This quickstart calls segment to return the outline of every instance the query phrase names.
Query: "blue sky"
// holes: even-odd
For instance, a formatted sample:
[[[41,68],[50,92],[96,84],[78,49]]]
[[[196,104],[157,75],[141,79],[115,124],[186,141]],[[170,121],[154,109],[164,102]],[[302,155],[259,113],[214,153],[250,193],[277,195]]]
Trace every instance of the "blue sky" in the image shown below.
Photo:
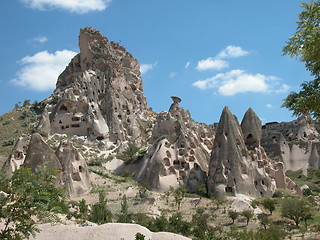
[[[282,55],[281,51],[287,39],[295,32],[297,16],[300,11],[301,0],[198,0],[85,0],[0,0],[0,18],[1,22],[0,47],[0,85],[0,94],[1,100],[0,115],[12,109],[16,103],[29,99],[40,101],[51,94],[58,76],[69,62],[73,55],[79,52],[78,43],[78,36],[80,28],[91,26],[97,29],[111,41],[117,41],[136,57],[140,63],[148,105],[158,112],[166,110],[170,107],[172,95],[182,98],[181,106],[189,110],[194,120],[210,124],[219,121],[223,106],[228,106],[240,121],[246,110],[251,106],[263,122],[278,121],[288,121],[292,119],[291,112],[281,108],[282,101],[290,91],[298,91],[301,82],[312,79],[301,62]]]

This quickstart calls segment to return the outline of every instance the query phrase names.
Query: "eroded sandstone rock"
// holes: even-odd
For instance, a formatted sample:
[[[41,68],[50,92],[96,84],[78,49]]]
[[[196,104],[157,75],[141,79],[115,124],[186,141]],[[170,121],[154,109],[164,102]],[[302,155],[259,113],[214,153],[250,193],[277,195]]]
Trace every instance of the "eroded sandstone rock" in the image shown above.
[[[70,142],[66,141],[62,141],[59,146],[55,153],[60,162],[62,169],[62,183],[64,187],[68,190],[69,194],[73,197],[81,196],[82,195],[90,190],[90,184],[89,173],[87,167],[86,161],[82,156],[73,146]]]
[[[267,152],[269,156],[284,163],[285,170],[291,170],[295,171],[301,169],[305,171],[310,167],[318,169],[320,168],[320,136],[313,123],[310,117],[311,116],[303,115],[296,120],[289,122],[276,123],[276,122],[268,123],[262,127],[262,139],[261,144]]]
[[[74,57],[63,73],[59,76],[56,89],[53,94],[54,98],[59,100],[51,107],[51,132],[72,135],[88,136],[92,139],[102,140],[109,139],[115,142],[119,141],[122,142],[128,140],[133,141],[137,141],[141,140],[142,122],[145,121],[147,111],[146,100],[143,90],[139,63],[125,48],[114,42],[110,42],[95,29],[89,27],[80,30],[79,41],[80,53]]]
[[[207,173],[208,171],[209,155],[213,145],[214,134],[213,129],[206,125],[195,123],[191,118],[190,113],[182,108],[179,104],[182,100],[177,97],[172,97],[173,102],[168,112],[163,112],[158,115],[153,131],[151,139],[152,146],[149,149],[144,159],[141,169],[136,178],[140,182],[145,184],[154,189],[166,190],[170,187],[185,186],[189,188],[192,192],[196,192],[199,185],[206,184]]]
[[[249,108],[242,122],[243,131],[240,127],[236,119],[232,114],[228,107],[225,107],[223,111],[219,122],[211,155],[209,168],[208,185],[209,195],[220,197],[224,197],[226,193],[234,194],[239,193],[254,197],[271,197],[276,187],[275,182],[268,174],[265,169],[269,164],[263,149],[260,145],[259,127],[260,121],[254,112]],[[250,128],[250,124],[258,125]]]
[[[14,171],[20,168],[21,164],[22,166],[24,162],[26,157],[27,152],[28,142],[26,138],[24,137],[20,137],[17,141],[10,155],[5,163],[2,168],[7,174],[11,176]]]

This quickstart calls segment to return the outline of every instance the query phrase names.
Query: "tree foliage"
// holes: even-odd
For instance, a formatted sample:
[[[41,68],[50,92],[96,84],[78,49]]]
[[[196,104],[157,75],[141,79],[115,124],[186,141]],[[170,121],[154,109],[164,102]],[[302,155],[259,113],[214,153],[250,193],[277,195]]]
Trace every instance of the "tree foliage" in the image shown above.
[[[117,157],[125,161],[125,163],[133,163],[138,160],[142,158],[142,156],[146,153],[142,149],[133,143],[128,143],[128,145],[126,149],[120,154]]]
[[[263,199],[261,202],[261,205],[270,212],[271,216],[272,215],[276,208],[277,202],[277,200],[276,199],[266,198],[267,199]]]
[[[112,214],[110,210],[108,209],[107,205],[107,201],[105,197],[105,193],[103,192],[99,192],[99,201],[96,203],[92,205],[91,215],[90,219],[91,221],[99,224],[103,224],[111,221],[112,219]]]
[[[311,208],[308,202],[303,199],[297,198],[289,198],[283,200],[281,208],[281,212],[282,216],[292,220],[295,222],[296,226],[300,226],[298,225],[303,221],[304,221],[306,225],[307,220],[313,219],[313,214],[311,210]]]
[[[250,220],[251,219],[252,219],[254,215],[253,212],[252,212],[248,210],[244,210],[246,211],[242,211],[241,214],[243,216],[246,218],[246,225],[248,225]]]
[[[11,178],[1,172],[0,175],[0,221],[4,222],[4,227],[0,231],[0,239],[20,239],[27,238],[31,235],[36,235],[34,234],[40,230],[36,227],[36,221],[35,216],[39,219],[45,219],[51,221],[51,222],[59,220],[55,213],[62,212],[66,212],[67,208],[65,201],[63,190],[56,187],[56,179],[54,174],[45,167],[44,166],[39,168],[34,172],[27,168],[22,168],[15,171]]]
[[[228,217],[232,219],[232,224],[234,224],[234,222],[238,217],[239,216],[238,212],[230,210],[229,212],[228,210]]]
[[[302,89],[299,93],[291,92],[284,101],[283,107],[285,107],[292,111],[294,115],[298,115],[307,113],[318,119],[320,118],[320,89],[319,85],[320,69],[320,0],[314,0],[309,3],[302,3],[303,11],[299,14],[299,18],[297,24],[296,33],[288,39],[284,48],[283,49],[283,54],[298,58],[301,61],[305,63],[306,69],[316,78],[313,81],[305,82],[301,85]]]

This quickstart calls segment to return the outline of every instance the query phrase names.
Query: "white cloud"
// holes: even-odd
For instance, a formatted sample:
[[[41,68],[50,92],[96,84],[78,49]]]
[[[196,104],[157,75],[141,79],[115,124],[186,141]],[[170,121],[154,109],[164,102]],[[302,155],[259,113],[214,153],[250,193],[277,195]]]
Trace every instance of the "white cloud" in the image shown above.
[[[153,69],[158,63],[157,60],[155,63],[149,64],[142,64],[140,65],[140,69],[141,75],[142,75]]]
[[[226,61],[219,59],[214,59],[210,57],[206,59],[198,61],[198,63],[196,67],[197,70],[202,71],[210,69],[219,70],[223,69],[224,68],[228,67],[228,63]]]
[[[217,58],[221,59],[222,58],[235,58],[248,55],[249,53],[248,51],[244,50],[239,46],[234,46],[230,45],[223,49],[217,56]]]
[[[175,78],[177,74],[175,73],[177,72],[172,72],[170,73],[169,74],[169,78]]]
[[[243,70],[236,69],[225,73],[220,73],[210,78],[203,80],[196,81],[192,85],[201,89],[206,90],[204,89],[216,88],[221,95],[232,96],[239,93],[252,92],[262,92],[260,93],[273,92],[278,93],[279,79],[273,76],[268,76],[261,74],[254,74],[248,73]],[[284,86],[288,86],[284,84],[282,87]]]
[[[288,91],[291,87],[290,86],[286,84],[282,84],[279,88],[275,90],[275,93],[283,93],[288,92]]]
[[[184,68],[186,69],[190,66],[191,62],[187,61],[189,62],[186,63]]]
[[[33,41],[41,43],[47,42],[48,40],[48,38],[44,36],[40,36],[42,37],[37,37],[33,39]]]
[[[230,45],[225,48],[226,49],[221,50],[219,54],[215,57],[214,58],[210,57],[209,58],[198,61],[198,63],[196,67],[197,70],[202,71],[211,69],[216,70],[220,70],[228,67],[229,65],[227,61],[221,59],[228,58],[235,58],[248,55],[249,53],[248,51],[244,50],[239,46],[234,46]]]
[[[64,70],[66,66],[70,61],[77,53],[72,51],[66,50],[56,51],[55,53],[51,53],[44,51],[38,53],[32,56],[27,56],[21,59],[19,63],[23,66],[21,70],[17,72],[17,78],[10,80],[13,84],[31,89],[38,91],[46,91],[54,89],[58,77],[60,73]]]
[[[72,12],[80,14],[84,14],[89,12],[92,11],[102,11],[106,9],[111,2],[113,0],[20,0],[23,2],[29,7],[34,9],[41,10],[45,10],[55,8],[59,8]]]
[[[271,109],[272,107],[273,109],[273,105],[271,104],[266,104],[266,107]]]

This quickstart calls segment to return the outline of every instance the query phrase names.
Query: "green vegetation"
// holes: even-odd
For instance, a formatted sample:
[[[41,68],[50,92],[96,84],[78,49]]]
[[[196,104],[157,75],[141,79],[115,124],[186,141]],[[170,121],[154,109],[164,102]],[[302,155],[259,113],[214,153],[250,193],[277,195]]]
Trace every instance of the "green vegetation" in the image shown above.
[[[54,173],[45,167],[41,167],[34,172],[26,168],[21,168],[13,173],[12,177],[8,177],[4,173],[0,172],[0,200],[0,221],[4,221],[4,227],[0,232],[0,238],[9,240],[14,239],[22,239],[27,238],[31,235],[35,235],[39,230],[36,226],[35,216],[46,221],[55,222],[59,221],[59,219],[56,215],[56,213],[65,213],[67,210],[67,206],[65,203],[64,192],[56,187],[56,179]]]
[[[142,159],[143,155],[145,154],[145,150],[143,150],[139,147],[133,143],[128,143],[128,145],[126,149],[121,153],[117,155],[117,158],[121,159],[127,163],[133,163],[137,161]]]
[[[35,128],[38,122],[38,118],[41,113],[43,108],[42,104],[35,102],[32,104],[30,104],[30,100],[25,100],[22,106],[16,104],[15,108],[9,112],[4,114],[0,118],[0,133],[1,131],[0,140],[0,146],[2,146],[0,149],[0,165],[2,166],[5,160],[9,155],[11,153],[12,147],[15,143],[18,138],[23,135],[29,135],[35,131]]]
[[[307,170],[307,174],[305,175],[302,170],[294,171],[288,171],[287,170],[286,175],[290,178],[296,183],[301,186],[306,184],[309,188],[310,189],[303,193],[306,195],[319,194],[320,192],[320,170],[318,169],[314,169],[310,168]]]
[[[139,232],[135,234],[135,240],[144,240],[145,239],[145,235],[143,235],[143,234]]]
[[[246,219],[246,225],[248,225],[250,220],[251,219],[252,219],[254,215],[253,212],[249,211],[250,210],[246,210],[242,212],[241,211],[241,215],[245,217]]]
[[[313,214],[312,211],[310,204],[304,199],[298,198],[287,198],[289,199],[284,199],[281,205],[281,213],[283,217],[290,219],[294,221],[297,227],[299,227],[299,224],[303,221],[307,226],[307,221],[313,218]]]
[[[306,113],[311,114],[314,118],[319,119],[320,117],[320,104],[319,106],[320,98],[320,45],[320,30],[319,26],[320,22],[320,4],[319,0],[313,0],[309,3],[302,3],[303,10],[299,15],[296,32],[286,43],[286,45],[283,49],[283,54],[298,58],[300,61],[304,62],[306,68],[315,78],[314,80],[302,83],[301,85],[302,89],[299,93],[291,92],[284,101],[282,106],[292,111],[294,115],[298,115]]]
[[[237,219],[239,215],[238,212],[230,210],[229,212],[228,210],[228,214],[229,218],[233,219],[232,220],[232,224],[234,224],[235,220]]]
[[[99,195],[99,201],[96,203],[92,205],[91,215],[89,219],[91,221],[96,223],[101,224],[107,223],[112,221],[112,214],[110,210],[108,209],[107,204],[107,200],[104,192],[100,192]]]

